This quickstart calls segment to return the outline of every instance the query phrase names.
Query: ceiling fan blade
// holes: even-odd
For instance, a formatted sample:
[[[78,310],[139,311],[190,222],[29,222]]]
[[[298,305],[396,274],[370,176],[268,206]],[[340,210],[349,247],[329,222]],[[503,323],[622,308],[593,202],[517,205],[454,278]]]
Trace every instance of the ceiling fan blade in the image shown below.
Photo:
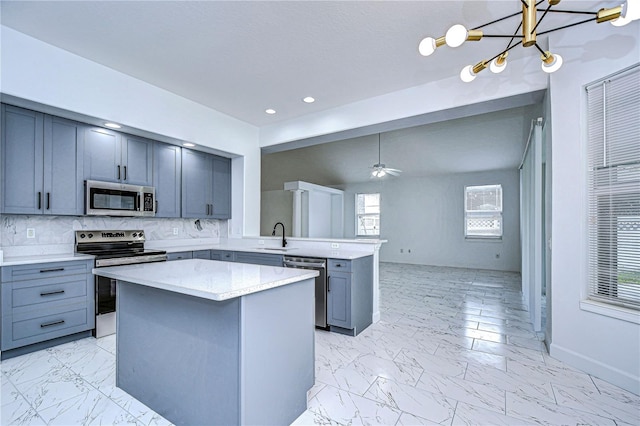
[[[400,172],[399,170],[391,169],[385,169],[386,173],[393,176],[399,176]]]
[[[386,171],[391,171],[400,173],[403,171],[398,169],[392,168],[385,168]]]

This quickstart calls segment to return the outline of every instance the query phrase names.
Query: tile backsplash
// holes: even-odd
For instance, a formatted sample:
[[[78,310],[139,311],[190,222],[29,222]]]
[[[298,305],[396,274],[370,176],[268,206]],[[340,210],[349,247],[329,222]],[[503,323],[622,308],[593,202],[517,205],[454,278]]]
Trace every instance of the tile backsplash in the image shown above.
[[[226,238],[228,234],[227,220],[166,218],[146,218],[95,216],[83,216],[5,215],[0,215],[2,222],[0,233],[0,244],[2,248],[18,246],[52,245],[59,244],[75,244],[75,230],[84,230],[121,229],[126,230],[141,229],[145,232],[147,241],[159,240],[211,238]],[[28,238],[27,233],[28,228],[34,230],[33,238]],[[177,235],[173,232],[177,228]]]

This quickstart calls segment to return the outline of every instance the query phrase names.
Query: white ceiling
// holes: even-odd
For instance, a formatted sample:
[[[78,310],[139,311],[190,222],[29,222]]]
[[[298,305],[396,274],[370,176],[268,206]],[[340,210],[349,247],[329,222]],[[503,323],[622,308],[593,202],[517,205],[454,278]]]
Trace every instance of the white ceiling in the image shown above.
[[[463,66],[496,55],[507,43],[502,39],[486,39],[479,43],[469,43],[457,49],[441,49],[428,59],[417,53],[418,42],[427,35],[442,36],[453,23],[462,23],[472,27],[521,10],[520,0],[486,1],[200,1],[20,1],[1,0],[0,15],[2,24],[76,54],[120,71],[257,126],[261,126],[456,75]],[[612,6],[621,2],[579,2],[564,0],[560,6],[596,10],[601,4]],[[512,20],[491,30],[500,32],[513,32],[518,22]],[[516,58],[537,53],[516,47],[509,57]],[[306,105],[300,99],[313,95],[318,102]],[[274,108],[279,112],[272,117],[264,113],[265,108]],[[545,19],[551,21],[562,13]]]
[[[400,179],[448,173],[464,173],[494,170],[517,169],[520,164],[533,119],[540,116],[541,104],[525,106],[436,123],[381,133],[381,160],[389,167],[397,168],[403,171],[400,177],[386,177],[382,179]],[[369,167],[378,162],[378,134],[262,155],[262,190],[282,190],[284,182],[301,180],[327,186],[369,181],[370,171]]]

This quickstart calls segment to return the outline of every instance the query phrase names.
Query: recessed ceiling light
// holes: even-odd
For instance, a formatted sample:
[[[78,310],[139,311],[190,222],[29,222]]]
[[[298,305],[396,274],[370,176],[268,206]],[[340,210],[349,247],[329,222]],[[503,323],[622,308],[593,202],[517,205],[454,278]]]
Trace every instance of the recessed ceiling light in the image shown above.
[[[114,129],[120,129],[121,127],[120,125],[115,123],[109,122],[103,124],[106,125],[104,126]]]
[[[312,97],[308,96],[304,98],[303,97],[303,101],[306,103],[311,103],[315,102],[315,99]]]
[[[265,112],[266,113],[272,115],[276,113],[277,112],[273,109],[269,108],[270,109],[266,109]]]
[[[186,143],[181,144],[186,147],[195,147],[195,144],[186,142]]]

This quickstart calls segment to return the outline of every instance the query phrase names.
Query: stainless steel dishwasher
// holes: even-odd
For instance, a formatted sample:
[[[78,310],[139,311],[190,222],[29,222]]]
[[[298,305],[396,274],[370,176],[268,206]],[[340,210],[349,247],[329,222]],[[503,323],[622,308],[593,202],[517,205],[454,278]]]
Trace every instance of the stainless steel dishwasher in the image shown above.
[[[319,275],[315,280],[315,324],[317,328],[327,329],[327,260],[322,258],[300,257],[289,256],[285,255],[284,260],[284,267],[315,270],[319,271]]]

